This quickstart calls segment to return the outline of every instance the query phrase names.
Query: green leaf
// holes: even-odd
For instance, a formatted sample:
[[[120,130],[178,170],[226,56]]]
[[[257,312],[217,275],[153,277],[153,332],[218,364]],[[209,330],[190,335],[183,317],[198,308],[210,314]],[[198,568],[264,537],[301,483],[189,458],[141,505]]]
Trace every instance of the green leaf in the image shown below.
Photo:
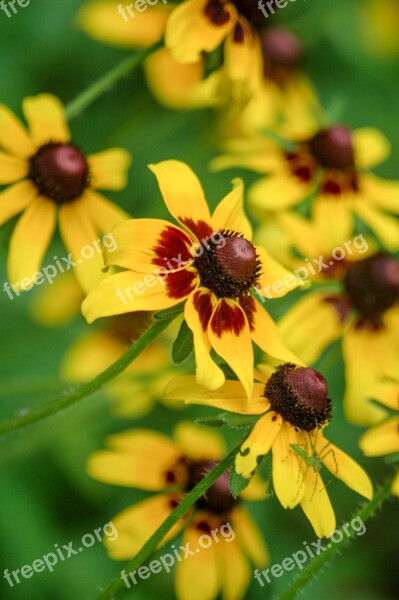
[[[224,419],[219,416],[215,417],[201,417],[195,420],[196,423],[202,426],[213,428],[216,428],[224,426],[226,424]]]
[[[184,361],[190,355],[193,350],[193,336],[192,332],[188,326],[185,321],[183,321],[180,328],[178,335],[174,343],[172,351],[172,357],[175,364],[178,364]]]
[[[183,312],[185,301],[174,306],[156,313],[154,314],[154,318],[158,320],[166,320],[177,317],[179,315]]]
[[[231,494],[236,497],[249,485],[250,479],[245,478],[234,470],[232,470],[230,474],[229,481]]]
[[[223,418],[225,425],[234,429],[244,429],[242,428],[250,429],[254,426],[259,417],[258,415],[243,415],[232,413],[226,412],[219,416],[219,418]]]

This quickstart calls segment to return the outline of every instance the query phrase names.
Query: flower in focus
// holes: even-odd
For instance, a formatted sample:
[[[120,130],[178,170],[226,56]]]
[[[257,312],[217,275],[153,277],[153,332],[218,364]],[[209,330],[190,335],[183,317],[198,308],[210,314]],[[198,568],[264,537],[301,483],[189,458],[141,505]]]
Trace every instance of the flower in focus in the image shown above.
[[[182,499],[223,457],[226,451],[222,437],[215,432],[202,429],[188,422],[182,422],[175,428],[173,441],[163,434],[148,430],[133,430],[111,436],[107,443],[109,449],[97,452],[90,457],[88,463],[88,473],[97,480],[107,483],[137,488],[158,493],[147,499],[126,509],[112,520],[119,535],[113,540],[107,539],[105,543],[112,559],[121,560],[133,557]],[[258,500],[265,498],[266,490],[264,483],[259,479],[252,482],[239,499],[230,495],[228,475],[226,471],[170,531],[162,542],[170,541],[184,526],[183,544],[194,553],[176,564],[176,593],[179,600],[214,600],[221,591],[225,600],[239,600],[245,596],[245,592],[252,578],[250,562],[261,568],[268,562],[268,553],[262,538],[241,500]],[[217,543],[202,546],[202,539],[213,531],[216,536],[218,530]]]
[[[388,250],[393,251],[399,249],[399,224],[397,218],[399,211],[399,182],[380,178],[367,171],[379,164],[389,155],[390,147],[389,142],[381,132],[372,128],[365,128],[352,131],[340,124],[319,130],[314,123],[306,140],[296,138],[290,149],[285,150],[275,142],[261,136],[229,143],[232,153],[215,160],[213,164],[215,169],[241,165],[260,173],[269,175],[258,180],[249,189],[249,202],[260,214],[275,213],[292,209],[312,196],[311,217],[320,219],[332,230],[343,231],[353,231],[354,216],[360,217]]]
[[[126,221],[112,231],[118,248],[105,261],[126,270],[109,277],[89,293],[82,306],[83,313],[89,322],[101,317],[136,311],[162,310],[184,302],[184,316],[188,326],[193,331],[198,381],[213,390],[224,383],[224,374],[210,356],[211,349],[221,356],[237,375],[245,388],[248,398],[252,397],[253,350],[251,340],[268,354],[281,360],[297,360],[280,342],[275,324],[264,308],[251,296],[250,291],[254,286],[270,290],[270,298],[280,297],[299,284],[298,280],[270,257],[263,249],[252,244],[252,229],[243,211],[243,186],[241,180],[233,180],[234,188],[219,204],[211,217],[201,184],[188,166],[181,162],[171,160],[149,166],[157,178],[167,208],[183,228],[178,228],[166,221],[158,219],[139,219]],[[288,281],[274,292],[272,286],[275,281]]]
[[[399,414],[389,418],[383,422],[373,427],[362,436],[359,442],[360,448],[366,456],[385,456],[399,453]],[[370,393],[369,397],[380,403],[386,408],[391,411],[399,412],[399,384],[397,380],[395,381],[385,381],[377,385]],[[399,497],[399,470],[391,487],[393,494]]]
[[[240,453],[236,457],[236,472],[249,479],[253,475],[261,459],[271,451],[274,490],[283,507],[291,509],[299,504],[319,537],[329,537],[336,527],[335,514],[320,473],[323,464],[334,477],[343,481],[347,486],[368,499],[372,497],[372,485],[366,473],[355,461],[325,438],[322,430],[328,423],[331,417],[331,401],[328,396],[328,388],[324,377],[316,370],[288,363],[279,366],[273,373],[269,367],[261,366],[256,378],[262,382],[254,384],[254,395],[249,409],[241,387],[237,381],[227,381],[223,387],[216,391],[209,391],[196,384],[190,376],[177,377],[168,384],[165,392],[168,397],[183,400],[187,403],[211,406],[241,415],[262,415],[241,447]]]
[[[131,159],[127,151],[117,148],[87,156],[71,141],[63,107],[57,98],[47,93],[27,98],[23,101],[23,111],[29,127],[29,133],[7,106],[0,105],[0,163],[1,167],[0,184],[12,184],[0,193],[0,225],[22,212],[11,239],[8,263],[9,280],[19,289],[24,289],[24,277],[34,282],[55,229],[57,217],[61,236],[76,265],[74,271],[83,289],[87,291],[102,278],[103,257],[101,251],[95,251],[90,258],[81,259],[83,247],[95,244],[101,234],[108,234],[115,225],[127,217],[125,212],[98,193],[96,189],[119,190],[126,186],[126,173]]]

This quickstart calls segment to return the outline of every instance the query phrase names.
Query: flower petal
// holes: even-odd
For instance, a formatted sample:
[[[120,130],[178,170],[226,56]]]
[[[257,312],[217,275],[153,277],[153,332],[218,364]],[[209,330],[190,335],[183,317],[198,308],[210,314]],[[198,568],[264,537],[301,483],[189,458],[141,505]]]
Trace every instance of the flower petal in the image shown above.
[[[226,362],[233,370],[244,387],[249,401],[252,397],[253,383],[253,373],[254,359],[249,326],[248,321],[244,312],[237,302],[229,299],[220,299],[215,307],[209,323],[207,331],[210,343],[213,348]]]
[[[202,236],[208,235],[212,235],[211,218],[208,205],[206,201],[203,189],[197,177],[194,173],[185,163],[174,160],[169,160],[155,164],[149,165],[150,170],[155,174],[165,203],[171,215],[193,233],[200,241]]]
[[[242,600],[245,596],[246,591],[250,583],[252,572],[248,562],[240,546],[238,538],[228,540],[220,537],[220,541],[216,548],[219,560],[220,570],[220,574],[222,581],[222,596],[223,600]]]
[[[330,537],[336,527],[336,521],[334,511],[325,487],[319,473],[315,472],[314,468],[308,467],[305,476],[305,492],[301,502],[301,506],[305,514],[309,520],[316,534],[319,538],[326,537]]]
[[[108,234],[108,236],[112,236],[111,232],[116,225],[127,220],[130,216],[125,211],[115,204],[93,190],[88,188],[81,199],[81,201],[84,206],[84,211],[94,225],[97,230],[103,234]],[[105,254],[109,254],[115,251],[110,249],[106,252],[107,248],[104,245],[106,241],[105,239],[103,245]]]
[[[27,176],[29,167],[27,161],[23,159],[18,157],[12,156],[3,152],[0,152],[0,184],[6,184],[13,183]]]
[[[370,174],[364,174],[361,179],[361,191],[367,201],[386,211],[399,215],[399,181],[389,180],[382,179]]]
[[[301,285],[301,280],[292,273],[286,269],[270,256],[268,252],[261,247],[257,246],[256,250],[262,265],[262,272],[258,280],[258,284],[256,287],[259,293],[268,298],[278,298],[284,296],[290,291]]]
[[[351,239],[354,224],[350,202],[347,198],[338,198],[338,201],[334,196],[332,199],[328,196],[320,196],[312,203],[312,216],[314,220],[314,225],[321,241],[324,246],[320,247],[330,253],[336,248],[341,246],[344,242]]]
[[[237,16],[236,10],[231,1],[223,6],[224,22],[220,25],[216,25],[206,16],[205,9],[209,0],[193,0],[184,2],[174,9],[167,23],[165,33],[165,46],[170,49],[174,57],[178,62],[187,63],[194,63],[201,59],[201,55],[203,51],[210,52],[218,47],[234,26]]]
[[[61,274],[53,281],[52,285],[44,287],[39,293],[35,295],[30,306],[30,314],[35,322],[45,327],[60,327],[64,326],[72,321],[80,315],[80,307],[84,298],[84,294],[72,272],[68,272]]]
[[[255,208],[267,211],[279,211],[290,208],[298,204],[308,196],[312,188],[287,172],[279,174],[273,175],[267,178],[262,178],[253,184],[249,190],[248,199],[249,203]]]
[[[0,104],[0,146],[12,154],[22,158],[27,158],[35,153],[35,147],[29,137],[25,128],[11,110],[6,105]]]
[[[122,148],[113,148],[88,156],[88,161],[91,178],[91,186],[96,189],[120,190],[127,186],[127,172],[131,162],[131,156],[129,152]]]
[[[54,203],[43,197],[39,197],[32,201],[18,221],[13,233],[10,244],[10,248],[8,260],[8,271],[10,281],[22,284],[23,278],[30,278],[40,270],[43,258],[52,238],[56,222],[56,207]],[[30,290],[34,282],[32,281],[21,288]]]
[[[365,433],[361,438],[359,442],[359,445],[363,453],[367,456],[382,456],[394,453],[399,452],[399,417],[394,417],[381,424],[374,427]]]
[[[29,126],[29,130],[33,141],[38,147],[50,141],[57,142],[65,142],[69,141],[70,137],[69,129],[65,119],[64,108],[59,99],[52,95],[48,94],[41,94],[34,97],[28,97],[23,100],[23,111]]]
[[[297,444],[298,441],[295,429],[288,423],[284,422],[277,437],[276,437],[272,446],[272,453],[273,483],[276,494],[283,507],[291,509],[301,502],[305,491],[303,474],[301,471],[299,458],[295,451],[290,447],[290,444]]]
[[[355,207],[356,213],[369,227],[375,234],[387,249],[393,252],[397,251],[399,248],[399,226],[398,219],[392,216],[390,216],[364,202],[358,202]]]
[[[223,437],[218,432],[198,426],[189,421],[182,421],[175,427],[173,435],[176,445],[182,455],[190,458],[194,460],[219,460],[225,455],[226,449]]]
[[[255,566],[262,568],[266,566],[270,559],[269,553],[260,531],[254,522],[251,516],[243,506],[235,506],[231,515],[231,523],[235,532],[238,541]]]
[[[258,464],[258,460],[268,453],[281,429],[283,422],[282,418],[276,413],[272,411],[260,418],[247,438],[242,445],[240,451],[236,457],[235,464],[236,472],[249,479],[255,470]]]
[[[233,189],[217,206],[212,216],[212,222],[215,231],[231,230],[242,234],[249,242],[252,238],[252,228],[249,221],[244,212],[244,187],[241,179],[236,178],[232,181]]]
[[[24,210],[34,199],[37,195],[37,191],[30,181],[24,180],[13,185],[0,192],[0,225],[6,222],[10,219]]]
[[[391,491],[391,493],[399,498],[399,470],[396,475],[392,484]]]
[[[391,152],[391,144],[385,135],[378,129],[370,127],[358,128],[352,132],[352,142],[354,147],[355,161],[357,168],[362,169],[369,169],[385,161],[389,156]]]

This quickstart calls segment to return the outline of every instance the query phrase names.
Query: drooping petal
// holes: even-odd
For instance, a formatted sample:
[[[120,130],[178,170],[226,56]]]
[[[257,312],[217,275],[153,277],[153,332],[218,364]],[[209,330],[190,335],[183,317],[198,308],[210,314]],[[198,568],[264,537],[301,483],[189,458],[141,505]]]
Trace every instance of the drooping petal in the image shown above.
[[[301,284],[301,281],[292,273],[286,269],[270,256],[268,252],[261,247],[257,246],[256,250],[262,265],[262,271],[258,281],[257,291],[266,298],[277,298],[285,296],[288,292],[297,287]]]
[[[6,105],[0,104],[0,146],[14,155],[23,158],[27,158],[35,153],[35,147],[28,135],[25,128],[11,110]]]
[[[176,595],[178,600],[214,600],[217,598],[221,584],[218,568],[216,544],[212,544],[206,548],[201,547],[200,539],[204,532],[200,527],[200,523],[197,527],[198,520],[197,519],[187,527],[183,534],[183,542],[184,546],[191,549],[195,554],[189,556],[188,560],[183,560],[177,564],[175,577]]]
[[[87,189],[81,199],[84,206],[84,211],[94,225],[97,230],[103,234],[107,234],[103,239],[102,244],[105,254],[112,254],[116,248],[116,244],[112,243],[113,236],[112,231],[117,224],[128,219],[129,215],[121,208],[98,193],[91,189]],[[108,250],[105,245],[111,241]]]
[[[270,559],[268,550],[261,534],[251,516],[243,506],[235,506],[231,515],[231,522],[237,538],[241,546],[247,555],[256,567],[261,568],[265,567]]]
[[[131,154],[122,148],[113,148],[88,156],[88,161],[91,178],[90,182],[92,187],[96,189],[120,190],[127,186],[127,175],[128,169],[131,163]]]
[[[6,222],[10,219],[24,210],[34,199],[37,195],[37,191],[30,181],[24,180],[13,185],[0,192],[0,225]]]
[[[389,180],[383,179],[371,174],[363,174],[361,180],[361,190],[366,202],[368,201],[372,204],[382,209],[397,215],[399,214],[399,181]]]
[[[301,506],[305,514],[309,520],[316,534],[319,538],[326,537],[330,537],[336,527],[336,521],[333,508],[320,474],[311,467],[306,467],[305,480],[305,492],[301,502]]]
[[[276,494],[283,507],[291,509],[301,502],[305,491],[303,472],[301,471],[299,457],[289,445],[298,443],[297,435],[294,428],[288,423],[284,422],[277,437],[276,437],[272,446],[272,453],[273,483]]]
[[[240,498],[247,501],[258,501],[266,499],[267,496],[268,486],[267,482],[262,478],[258,471],[256,472],[249,482],[247,486],[240,494]]]
[[[210,0],[192,0],[188,2],[184,2],[175,9],[167,22],[165,34],[165,44],[171,51],[177,62],[192,63],[199,61],[203,51],[210,52],[218,47],[231,30],[237,20],[237,12],[231,1],[223,5],[223,17],[220,25],[212,22],[205,11]]]
[[[320,196],[312,203],[312,214],[314,221],[314,225],[322,243],[322,249],[330,253],[337,247],[342,247],[343,243],[351,239],[354,224],[353,219],[350,202],[347,198],[338,198],[326,196]]]
[[[27,176],[29,168],[28,162],[22,158],[16,157],[0,151],[0,185],[6,184],[13,183]]]
[[[235,27],[228,36],[224,45],[224,65],[229,77],[235,83],[251,86],[251,76],[253,72],[254,86],[262,78],[262,61],[259,55],[260,54],[257,42],[257,37],[247,20],[239,16]]]
[[[226,452],[226,449],[223,437],[218,432],[198,426],[189,421],[182,421],[175,427],[173,436],[177,447],[182,455],[190,458],[194,460],[218,460],[222,458]]]
[[[283,421],[281,416],[272,411],[260,418],[247,438],[242,445],[240,451],[236,456],[235,465],[237,473],[249,478],[256,468],[258,463],[258,460],[268,453],[276,437],[280,432]]]
[[[208,205],[206,201],[203,189],[197,177],[194,173],[185,163],[174,160],[168,160],[155,164],[149,165],[150,170],[155,174],[165,203],[171,215],[196,236],[199,242],[205,236],[212,234],[211,219]]]
[[[237,178],[232,181],[233,185],[233,189],[217,206],[212,216],[212,222],[215,231],[231,230],[242,234],[249,242],[252,238],[252,228],[250,223],[244,212],[244,189],[242,180]]]
[[[37,274],[41,267],[43,258],[51,240],[55,228],[56,220],[56,207],[54,203],[43,197],[38,197],[29,203],[29,205],[18,221],[13,233],[10,244],[10,248],[8,260],[8,268],[9,278],[11,282],[21,284],[19,287],[23,289],[30,289],[33,287],[32,276]],[[24,278],[28,278],[30,282],[23,282]]]
[[[391,152],[391,145],[387,137],[378,129],[370,127],[358,128],[352,132],[352,141],[354,148],[355,162],[358,169],[369,169],[374,167],[386,160],[389,156]]]
[[[244,312],[237,302],[229,299],[220,299],[215,307],[209,323],[207,331],[210,343],[213,348],[226,362],[234,371],[244,387],[249,401],[252,397],[253,383],[253,365],[254,361],[250,330],[247,318]]]
[[[207,332],[209,322],[212,314],[214,303],[213,295],[208,292],[199,289],[187,299],[184,311],[184,316],[187,324],[193,333],[196,364],[196,379],[198,384],[212,390],[216,389],[223,385],[225,378],[223,372],[212,359],[210,355],[211,347]]]
[[[223,600],[240,600],[245,597],[245,593],[251,581],[252,572],[245,556],[240,546],[238,538],[226,540],[222,537],[216,548],[218,556],[220,568],[220,573],[222,581],[222,596]]]
[[[370,500],[373,495],[373,486],[368,476],[358,463],[345,453],[323,437],[320,432],[315,441],[315,448],[325,467],[337,478],[344,482],[350,488]],[[398,438],[398,449],[399,447],[399,436]]]
[[[307,364],[313,364],[325,349],[343,333],[344,327],[340,320],[340,316],[332,303],[325,301],[326,297],[324,293],[314,292],[308,294],[297,302],[292,309],[287,312],[278,323],[279,331],[285,344]]]
[[[178,461],[180,454],[176,446],[167,436],[157,432],[143,429],[136,429],[117,434],[107,438],[107,445],[110,449],[96,452],[90,456],[87,466],[87,470],[90,476],[102,482],[129,487],[135,487],[146,490],[155,491],[165,489],[169,484],[167,474]]]
[[[40,94],[40,95],[25,98],[23,102],[23,111],[29,126],[29,131],[33,141],[38,147],[49,142],[67,142],[70,137],[69,129],[65,119],[64,108],[59,99],[52,95],[48,94]]]
[[[399,452],[399,419],[397,416],[386,421],[380,425],[375,426],[364,434],[359,441],[359,445],[363,453],[367,456],[382,456],[393,453]]]
[[[356,203],[355,209],[357,214],[369,227],[375,234],[386,248],[390,251],[394,252],[399,249],[399,224],[397,218],[384,213],[371,205],[360,201]]]

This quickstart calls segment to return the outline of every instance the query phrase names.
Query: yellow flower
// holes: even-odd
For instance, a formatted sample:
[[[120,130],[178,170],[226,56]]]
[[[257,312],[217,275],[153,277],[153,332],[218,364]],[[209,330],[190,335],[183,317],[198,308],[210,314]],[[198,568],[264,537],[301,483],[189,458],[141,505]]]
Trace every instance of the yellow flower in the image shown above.
[[[100,451],[89,457],[88,472],[94,478],[107,483],[143,489],[157,494],[125,510],[112,520],[119,535],[116,539],[105,541],[111,558],[121,560],[133,557],[181,500],[223,457],[226,451],[222,437],[215,432],[202,429],[188,422],[182,422],[176,427],[173,441],[163,434],[148,430],[138,429],[111,436],[108,440],[109,450]],[[226,471],[197,502],[195,506],[176,524],[164,539],[163,544],[171,539],[184,527],[182,543],[194,553],[176,564],[176,593],[179,600],[215,600],[221,591],[225,600],[239,600],[245,596],[245,592],[252,578],[251,562],[261,569],[268,562],[268,553],[263,540],[254,523],[239,499],[231,496]],[[266,489],[264,483],[258,478],[242,494],[242,499],[259,500],[266,497]],[[208,536],[213,530],[218,542],[202,548],[201,536]],[[223,531],[229,535],[218,535],[217,531]]]
[[[361,449],[366,456],[384,456],[392,454],[399,453],[399,415],[390,418],[375,426],[364,434],[361,438],[359,444]],[[369,397],[377,401],[389,410],[399,412],[399,383],[397,381],[385,381],[379,384],[370,392]],[[395,477],[391,488],[393,494],[399,497],[399,470]]]
[[[6,106],[0,104],[0,184],[13,184],[0,193],[0,225],[22,212],[12,236],[8,261],[9,282],[15,282],[19,290],[22,279],[27,278],[35,280],[54,231],[58,212],[58,223],[62,239],[74,262],[78,263],[74,271],[82,287],[87,291],[101,279],[103,263],[101,252],[95,252],[91,259],[81,260],[82,247],[95,243],[99,235],[109,233],[115,224],[126,218],[127,214],[94,190],[99,189],[120,190],[126,185],[126,172],[130,162],[130,155],[125,150],[116,148],[86,157],[80,149],[71,142],[63,107],[57,98],[48,94],[41,94],[35,97],[27,97],[23,103],[23,111],[29,127],[29,132]]]
[[[397,0],[367,0],[358,5],[360,27],[364,49],[368,54],[383,58],[395,58],[399,56],[399,43],[397,33],[399,18],[399,6]]]
[[[218,158],[213,164],[214,168],[222,168],[240,165],[269,176],[260,178],[249,190],[249,203],[262,214],[285,211],[299,205],[308,197],[312,196],[311,217],[317,213],[331,231],[353,230],[354,216],[358,216],[369,227],[389,251],[396,251],[399,247],[399,224],[396,216],[399,212],[399,181],[384,180],[366,171],[380,163],[389,155],[390,145],[385,136],[375,128],[364,128],[353,131],[340,125],[318,130],[309,123],[309,133],[307,139],[297,138],[291,150],[283,150],[278,144],[261,136],[247,140],[230,142],[231,154]]]
[[[191,376],[176,377],[166,388],[167,397],[183,400],[187,403],[206,405],[244,415],[261,415],[236,457],[235,467],[237,472],[248,479],[253,475],[261,459],[271,451],[274,490],[283,507],[291,509],[300,504],[316,533],[320,537],[329,537],[336,527],[335,515],[320,473],[322,465],[335,477],[342,481],[353,490],[369,499],[372,497],[372,484],[363,469],[345,453],[325,438],[322,429],[328,422],[331,416],[331,403],[326,382],[322,375],[314,369],[302,367],[298,368],[293,364],[280,365],[273,374],[269,367],[261,366],[256,378],[262,383],[254,383],[254,395],[249,409],[241,385],[236,381],[228,381],[219,390],[211,392],[196,384]]]
[[[264,308],[251,297],[250,290],[254,285],[267,289],[276,281],[289,277],[290,284],[277,292],[271,290],[271,298],[285,295],[289,289],[298,286],[298,280],[276,262],[262,248],[251,245],[252,229],[243,211],[243,186],[241,180],[233,180],[234,188],[219,204],[211,216],[200,182],[188,166],[181,162],[171,160],[149,166],[157,178],[167,208],[183,228],[178,228],[166,221],[158,219],[139,219],[126,221],[112,231],[118,248],[104,260],[125,270],[104,280],[88,295],[82,306],[83,315],[90,322],[100,317],[145,310],[162,310],[184,302],[184,316],[188,326],[193,331],[198,381],[212,389],[219,387],[224,383],[224,374],[212,359],[210,353],[212,347],[235,372],[243,384],[250,399],[252,392],[253,351],[251,339],[266,353],[282,360],[296,360],[280,342],[275,324]]]

